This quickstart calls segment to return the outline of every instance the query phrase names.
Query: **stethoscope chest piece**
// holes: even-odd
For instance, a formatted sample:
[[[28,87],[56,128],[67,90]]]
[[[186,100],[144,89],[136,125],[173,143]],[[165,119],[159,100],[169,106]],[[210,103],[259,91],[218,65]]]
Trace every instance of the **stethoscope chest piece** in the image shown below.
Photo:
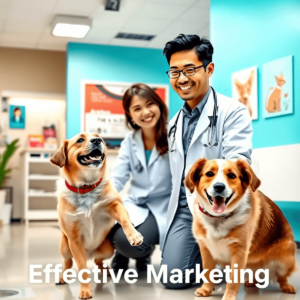
[[[134,167],[137,172],[140,173],[143,171],[143,167],[140,161],[138,161],[138,164]]]

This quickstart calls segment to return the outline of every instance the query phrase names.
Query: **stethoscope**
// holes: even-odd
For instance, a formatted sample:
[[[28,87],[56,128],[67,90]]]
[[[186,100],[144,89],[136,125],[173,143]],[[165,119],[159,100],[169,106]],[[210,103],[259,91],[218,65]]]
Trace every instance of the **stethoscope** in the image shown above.
[[[141,173],[143,171],[143,167],[140,161],[138,161],[138,164],[133,168],[139,173]]]
[[[214,88],[211,87],[213,94],[214,101],[214,105],[213,116],[208,118],[211,120],[208,128],[207,139],[207,144],[204,144],[205,147],[211,148],[218,145],[218,142],[212,145],[212,141],[215,133],[217,121],[217,109],[218,111],[217,104],[217,97]],[[170,153],[176,150],[174,147],[175,141],[175,137],[177,129],[177,123],[182,109],[180,109],[174,124],[170,129],[168,136],[169,138],[171,135],[173,131],[173,137],[170,149],[168,152],[169,153]]]

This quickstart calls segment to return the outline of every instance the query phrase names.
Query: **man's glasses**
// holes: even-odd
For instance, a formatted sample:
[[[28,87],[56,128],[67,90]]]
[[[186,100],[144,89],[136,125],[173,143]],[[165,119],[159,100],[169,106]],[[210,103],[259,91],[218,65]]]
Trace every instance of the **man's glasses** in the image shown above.
[[[169,78],[173,79],[175,78],[179,78],[181,71],[184,75],[185,76],[191,76],[195,74],[197,69],[205,66],[203,65],[196,67],[190,67],[180,70],[170,70],[166,72]]]

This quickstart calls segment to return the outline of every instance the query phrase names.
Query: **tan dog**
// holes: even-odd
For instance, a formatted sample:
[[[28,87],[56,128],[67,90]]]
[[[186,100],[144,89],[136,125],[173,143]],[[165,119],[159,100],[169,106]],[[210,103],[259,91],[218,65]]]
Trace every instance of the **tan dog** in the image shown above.
[[[295,259],[296,247],[292,230],[289,224],[276,204],[256,189],[260,186],[260,181],[256,176],[250,166],[245,161],[241,160],[234,162],[226,160],[213,160],[199,159],[191,168],[185,180],[185,185],[191,192],[195,191],[193,232],[200,248],[204,269],[210,270],[204,275],[210,283],[205,283],[195,291],[195,295],[201,297],[209,297],[214,289],[214,285],[209,279],[209,272],[215,268],[216,264],[229,265],[234,270],[234,264],[238,264],[238,272],[240,275],[240,269],[250,269],[254,271],[261,268],[270,270],[270,276],[278,282],[282,291],[286,293],[295,293],[296,289],[288,283],[287,279],[295,269]],[[235,300],[241,283],[239,277],[239,283],[227,283],[223,300]],[[255,285],[246,281],[245,285],[249,287]],[[232,272],[230,279],[233,280]]]
[[[237,79],[235,77],[234,82],[235,86],[239,96],[238,100],[245,105],[248,109],[251,117],[252,117],[251,95],[252,85],[254,77],[254,70],[252,70],[247,81],[243,84]]]
[[[60,248],[61,254],[64,260],[64,267],[63,271],[72,267],[72,256],[77,264],[79,271],[87,268],[87,258],[95,258],[95,263],[99,266],[99,270],[103,268],[102,261],[112,256],[114,251],[113,247],[107,237],[116,220],[120,223],[128,240],[131,245],[140,245],[143,241],[143,237],[135,229],[131,223],[127,212],[117,191],[112,187],[105,174],[106,160],[106,149],[104,141],[96,134],[80,134],[69,140],[64,141],[62,145],[55,155],[50,159],[51,163],[61,168],[61,174],[62,178],[58,181],[58,208],[59,223],[62,233]],[[92,298],[92,292],[90,284],[81,283],[79,298],[84,299]],[[87,279],[89,274],[83,273],[83,279]],[[60,283],[65,283],[61,276]]]

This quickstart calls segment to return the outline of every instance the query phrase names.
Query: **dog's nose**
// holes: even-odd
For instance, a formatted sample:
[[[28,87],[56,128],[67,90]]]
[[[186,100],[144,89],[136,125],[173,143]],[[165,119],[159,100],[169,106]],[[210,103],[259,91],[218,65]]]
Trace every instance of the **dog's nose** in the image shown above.
[[[90,142],[96,145],[98,145],[103,141],[99,138],[94,138],[90,140]]]
[[[225,188],[225,185],[222,183],[215,183],[213,187],[216,192],[219,193],[223,192]]]

